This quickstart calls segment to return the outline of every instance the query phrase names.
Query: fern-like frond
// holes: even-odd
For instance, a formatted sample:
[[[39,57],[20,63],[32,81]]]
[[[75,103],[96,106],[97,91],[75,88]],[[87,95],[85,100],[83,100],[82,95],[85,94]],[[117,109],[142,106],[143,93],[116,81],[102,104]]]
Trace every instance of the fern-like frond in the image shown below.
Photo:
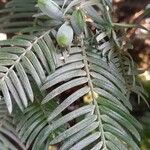
[[[67,126],[62,126],[63,123],[62,122],[54,121],[54,123],[50,121],[48,119],[52,111],[56,108],[58,104],[56,102],[52,101],[48,103],[45,105],[41,105],[41,99],[39,97],[35,98],[35,102],[27,107],[23,113],[21,112],[17,113],[16,111],[15,116],[17,116],[15,122],[17,125],[16,130],[22,142],[25,143],[27,149],[29,149],[33,147],[32,145],[36,142],[34,141],[37,140],[39,135],[44,131],[47,130],[51,131],[51,134],[49,134],[49,138],[46,139],[43,143],[39,141],[40,143],[40,148],[44,150],[47,150],[49,145],[49,140],[65,130]],[[57,115],[61,118],[61,114]],[[55,101],[57,100],[55,99],[54,99]],[[68,121],[64,122],[67,123],[67,122]],[[19,113],[19,117],[18,115]],[[58,130],[55,130],[56,129]]]
[[[17,150],[18,148],[22,150],[26,150],[26,148],[18,137],[18,135],[16,131],[16,127],[14,123],[13,122],[13,117],[8,113],[7,108],[4,101],[2,99],[0,102],[0,149],[7,150],[11,149],[12,150]]]
[[[39,87],[40,87],[43,82],[45,81],[46,75],[47,74],[48,74],[55,69],[51,58],[53,57],[50,51],[52,49],[52,45],[50,44],[50,40],[51,40],[48,34],[50,32],[45,32],[39,37],[24,35],[19,35],[10,40],[2,41],[0,43],[1,48],[0,49],[0,71],[1,75],[0,82],[0,86],[9,112],[12,112],[12,96],[22,111],[28,104],[28,100],[29,98],[32,102],[34,100],[34,96],[30,83],[29,79],[28,74],[31,75]]]
[[[23,29],[27,27],[30,27],[34,25],[34,18],[32,16],[37,12],[37,8],[35,7],[36,1],[36,0],[13,0],[9,2],[5,5],[5,8],[0,10],[0,17],[1,15],[0,22],[0,31],[6,33],[16,33]]]
[[[85,107],[94,107],[94,110],[91,110],[88,115],[82,119],[81,114],[80,116],[75,116],[74,112],[78,113],[79,110],[77,109],[70,113],[72,116],[70,120],[68,114],[62,117],[69,119],[68,121],[75,119],[76,117],[80,118],[78,122],[67,130],[61,133],[50,142],[51,145],[63,142],[63,144],[60,149],[62,150],[73,149],[80,149],[89,147],[95,149],[99,149],[103,148],[108,149],[128,149],[128,146],[135,150],[139,149],[138,146],[134,140],[140,141],[140,137],[138,129],[141,129],[141,125],[130,115],[128,109],[133,109],[129,101],[128,92],[123,76],[113,62],[109,61],[103,56],[99,50],[94,49],[96,48],[85,49],[81,47],[72,47],[70,50],[70,55],[66,58],[64,62],[58,63],[58,68],[55,72],[48,76],[45,83],[40,90],[48,90],[53,89],[48,94],[42,101],[43,104],[48,102],[54,98],[64,93],[68,93],[68,97],[50,114],[48,120],[53,122],[55,118],[72,104],[82,99],[87,93],[91,91],[99,94],[99,98],[95,99],[92,96],[93,102]],[[41,146],[39,145],[48,138],[49,134],[51,134],[51,130],[48,129],[40,133],[33,147],[36,149]],[[95,119],[89,124],[84,121],[89,117],[94,117]],[[79,90],[71,91],[69,90],[77,88]],[[54,125],[57,126],[57,120]],[[98,56],[97,51],[99,51],[99,55]],[[42,142],[40,143],[39,140],[43,141]],[[65,120],[63,123],[65,124]]]
[[[132,60],[122,50],[120,46],[120,42],[117,38],[114,31],[112,21],[110,15],[110,0],[94,1],[90,0],[86,1],[76,0],[71,1],[69,0],[60,1],[56,1],[64,15],[58,26],[47,32],[40,32],[37,36],[29,35],[19,35],[10,40],[0,42],[0,74],[1,72],[0,84],[1,90],[9,112],[12,112],[13,100],[14,99],[22,111],[28,104],[28,98],[33,102],[20,116],[21,118],[17,126],[17,131],[22,142],[26,145],[27,149],[37,150],[48,149],[48,146],[58,144],[60,150],[76,150],[80,149],[103,150],[128,150],[129,148],[133,150],[139,150],[139,145],[140,137],[139,132],[142,128],[140,124],[130,113],[132,106],[129,100],[132,91],[143,92],[136,80],[136,75],[131,70],[135,68]],[[71,22],[70,19],[72,12],[79,7],[85,13],[87,21],[85,27],[84,32],[79,35],[75,35],[72,44],[64,48],[58,46],[56,38],[56,34],[59,26],[67,20]],[[40,101],[34,97],[33,91],[31,87],[31,84],[32,78],[42,93],[42,97]],[[44,19],[43,24],[47,22],[46,27],[49,22],[56,24],[51,20]],[[77,26],[70,25],[75,31]],[[31,26],[31,31],[34,29]],[[93,31],[93,25],[95,28]]]
[[[143,99],[149,107],[149,104],[146,99],[147,96],[148,98],[148,95],[144,89],[143,86],[138,79],[137,75],[141,74],[139,73],[141,72],[137,70],[137,67],[135,63],[129,53],[125,52],[120,53],[114,52],[112,52],[111,55],[110,59],[114,64],[115,66],[119,68],[119,72],[122,74],[123,78],[124,78],[128,93],[128,97],[129,97],[131,93],[136,93],[138,97],[138,103],[140,103],[140,99]]]

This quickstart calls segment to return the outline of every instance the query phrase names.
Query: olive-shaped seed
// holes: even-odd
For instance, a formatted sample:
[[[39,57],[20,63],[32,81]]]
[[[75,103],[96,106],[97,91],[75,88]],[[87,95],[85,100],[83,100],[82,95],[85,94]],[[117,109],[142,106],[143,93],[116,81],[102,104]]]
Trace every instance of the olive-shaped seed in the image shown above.
[[[56,37],[57,35],[56,39],[59,46],[64,47],[68,47],[70,44],[71,46],[71,44],[73,40],[73,31],[72,27],[67,23],[69,22],[65,22],[58,30]]]

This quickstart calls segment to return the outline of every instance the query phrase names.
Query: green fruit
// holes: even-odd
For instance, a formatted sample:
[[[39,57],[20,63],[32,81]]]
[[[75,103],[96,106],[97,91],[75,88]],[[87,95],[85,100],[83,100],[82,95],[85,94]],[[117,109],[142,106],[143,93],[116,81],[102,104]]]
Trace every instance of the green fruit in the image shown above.
[[[73,40],[73,30],[71,26],[66,22],[58,29],[58,30],[56,39],[59,46],[63,47],[67,47],[67,46],[71,45],[71,44]]]
[[[38,6],[44,14],[49,16],[50,17],[54,19],[61,19],[63,16],[63,14],[59,7],[54,1],[50,0],[38,0]]]
[[[85,20],[84,13],[80,10],[75,10],[72,15],[71,20],[71,24],[74,30],[77,35],[81,34],[84,30],[85,24]]]

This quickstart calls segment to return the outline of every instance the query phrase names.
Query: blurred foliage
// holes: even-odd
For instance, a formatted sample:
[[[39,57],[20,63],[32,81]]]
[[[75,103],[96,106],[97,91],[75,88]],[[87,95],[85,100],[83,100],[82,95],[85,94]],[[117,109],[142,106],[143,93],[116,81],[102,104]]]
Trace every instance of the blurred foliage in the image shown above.
[[[147,99],[150,103],[150,38],[150,34],[141,29],[131,29],[127,31],[128,33],[127,38],[129,38],[131,43],[132,43],[134,48],[130,52],[132,56],[137,63],[140,69],[146,70],[145,71],[145,72],[141,78],[143,85],[145,89],[149,95],[149,97],[147,97]],[[150,30],[150,1],[148,0],[114,0],[114,9],[116,10],[117,14],[114,18],[115,21],[118,22],[135,23],[140,24],[144,26]],[[135,115],[143,124],[143,128],[144,128],[142,135],[143,135],[141,146],[141,150],[150,150],[150,110],[147,106],[142,103],[136,108],[134,116]]]
[[[143,118],[142,116],[141,120],[143,123],[144,130],[143,131],[143,139],[141,149],[144,150],[149,150],[150,148],[150,111],[149,111],[145,113],[144,112]],[[150,101],[150,81],[144,81],[143,84],[145,88],[149,95],[149,98],[148,98]],[[149,20],[150,18],[150,4],[148,4],[145,10],[145,15]],[[148,39],[148,37],[145,38]],[[150,47],[149,50],[150,52]],[[150,71],[149,74],[150,76]]]
[[[150,111],[148,111],[150,110],[146,111],[140,119],[143,124],[143,130],[144,128],[143,133],[143,137],[142,140],[143,138],[141,146],[141,150],[150,150]],[[147,99],[150,99],[150,81],[145,81],[147,80],[143,81],[144,88],[145,88],[149,95],[149,98]]]

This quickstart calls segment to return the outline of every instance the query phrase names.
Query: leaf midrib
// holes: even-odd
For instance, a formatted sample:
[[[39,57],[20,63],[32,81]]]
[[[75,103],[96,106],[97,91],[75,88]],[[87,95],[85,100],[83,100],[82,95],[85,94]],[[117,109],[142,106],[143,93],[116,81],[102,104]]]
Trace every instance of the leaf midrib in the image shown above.
[[[44,37],[44,36],[50,32],[50,30],[47,31],[38,38],[32,43],[31,44],[26,50],[25,52],[20,55],[20,57],[18,57],[18,58],[14,63],[8,70],[2,78],[1,77],[0,84],[5,80],[5,79],[8,75],[10,71],[14,69],[14,68],[22,59],[29,51],[31,51],[33,46],[37,43],[38,43],[38,41]]]
[[[103,146],[105,146],[102,148],[107,149],[105,135],[104,134],[103,123],[102,125],[101,114],[99,108],[99,107],[95,98],[94,97],[94,89],[92,81],[90,74],[90,71],[88,65],[89,67],[88,63],[88,59],[86,53],[86,49],[84,45],[82,47],[83,52],[82,50],[83,54],[83,59],[85,66],[85,71],[87,72],[88,84],[91,90],[93,100],[95,101],[93,102],[96,107],[95,108],[95,112],[97,115],[99,123],[99,130],[101,131],[102,135]]]

